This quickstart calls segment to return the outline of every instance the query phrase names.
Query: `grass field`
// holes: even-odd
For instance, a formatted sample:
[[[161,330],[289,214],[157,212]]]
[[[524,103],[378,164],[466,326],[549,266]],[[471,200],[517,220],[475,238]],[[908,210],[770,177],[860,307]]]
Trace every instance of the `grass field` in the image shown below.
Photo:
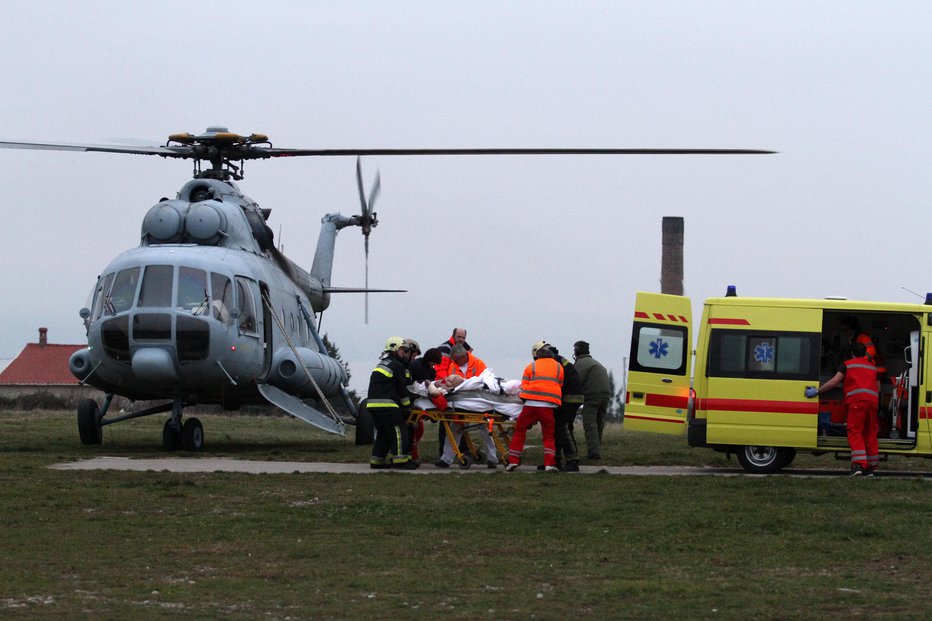
[[[72,413],[0,413],[0,551],[0,619],[373,619],[821,619],[826,618],[925,619],[931,594],[932,482],[918,478],[654,477],[575,475],[408,476],[396,472],[372,476],[300,474],[278,475],[83,472],[48,470],[50,464],[98,455],[163,456],[159,417],[105,427],[103,448],[80,446]],[[202,417],[208,438],[204,456],[286,460],[365,461],[368,450],[289,419],[268,417]],[[686,447],[684,440],[609,430],[604,452],[606,464],[729,464],[722,455]],[[793,466],[847,469],[843,462],[800,456]],[[883,467],[930,471],[932,461],[893,459]]]

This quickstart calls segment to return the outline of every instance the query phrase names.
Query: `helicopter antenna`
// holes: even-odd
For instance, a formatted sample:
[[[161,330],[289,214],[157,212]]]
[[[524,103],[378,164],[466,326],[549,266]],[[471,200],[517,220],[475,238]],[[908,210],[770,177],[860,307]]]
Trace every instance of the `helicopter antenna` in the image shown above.
[[[357,183],[361,205],[361,211],[360,224],[364,238],[365,268],[365,324],[368,324],[368,271],[369,237],[373,228],[378,225],[377,214],[372,210],[375,201],[380,191],[380,175],[378,171],[367,201],[366,199],[361,169],[361,158],[357,155],[357,165],[356,169],[357,177]]]

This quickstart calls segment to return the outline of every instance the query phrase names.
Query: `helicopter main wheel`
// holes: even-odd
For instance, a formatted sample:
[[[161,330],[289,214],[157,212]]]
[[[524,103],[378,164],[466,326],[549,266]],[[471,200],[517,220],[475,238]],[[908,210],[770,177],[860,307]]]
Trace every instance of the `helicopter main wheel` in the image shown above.
[[[204,432],[201,422],[196,418],[188,418],[183,425],[181,432],[181,442],[182,448],[186,451],[200,451],[204,445]]]
[[[368,412],[365,399],[359,405],[357,409],[355,440],[356,446],[371,445],[374,441],[374,425],[371,413]]]
[[[102,428],[99,422],[99,413],[100,409],[98,404],[95,400],[87,398],[80,401],[77,408],[77,422],[80,439],[83,445],[98,445],[102,444]]]
[[[168,419],[163,428],[163,445],[166,450],[171,451],[176,451],[180,449],[182,445],[182,431],[179,425],[173,423],[172,419]]]

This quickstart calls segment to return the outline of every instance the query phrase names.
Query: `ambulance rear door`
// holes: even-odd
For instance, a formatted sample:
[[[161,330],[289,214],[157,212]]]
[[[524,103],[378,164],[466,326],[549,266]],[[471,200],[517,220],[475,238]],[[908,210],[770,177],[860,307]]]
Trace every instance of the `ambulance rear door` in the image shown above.
[[[692,360],[691,303],[688,297],[640,292],[637,294],[628,373],[624,424],[625,430],[644,431],[669,434],[681,434],[685,432],[690,393],[690,383]]]

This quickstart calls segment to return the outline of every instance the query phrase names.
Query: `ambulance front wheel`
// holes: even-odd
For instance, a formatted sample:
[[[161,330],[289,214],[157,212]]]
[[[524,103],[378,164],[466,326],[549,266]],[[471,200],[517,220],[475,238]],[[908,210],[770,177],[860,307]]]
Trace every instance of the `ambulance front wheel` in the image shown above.
[[[737,452],[737,458],[742,467],[749,473],[758,474],[767,474],[777,472],[790,463],[795,456],[795,450],[790,448],[765,446],[741,446]]]

